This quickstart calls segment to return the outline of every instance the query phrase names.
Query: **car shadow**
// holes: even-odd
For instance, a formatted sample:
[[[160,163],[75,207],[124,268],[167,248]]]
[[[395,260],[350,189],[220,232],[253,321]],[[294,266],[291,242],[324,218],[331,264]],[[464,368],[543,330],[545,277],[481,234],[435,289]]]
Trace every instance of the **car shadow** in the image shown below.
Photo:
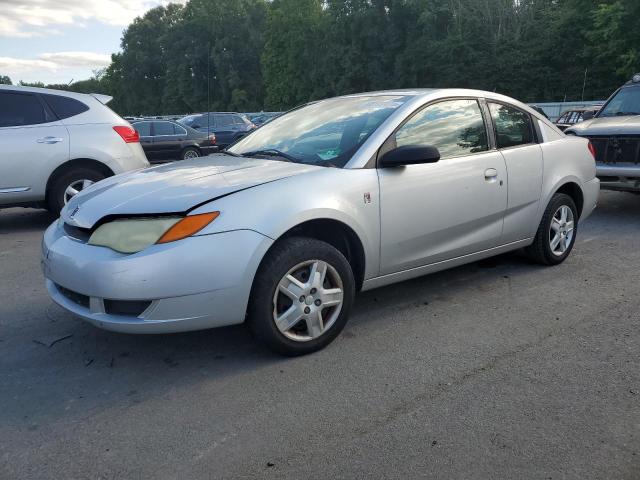
[[[57,218],[46,210],[42,209],[22,208],[12,208],[2,211],[0,218],[0,234],[43,231]]]
[[[372,328],[387,324],[394,316],[389,313],[411,308],[428,308],[431,303],[438,302],[445,307],[472,284],[476,289],[495,288],[495,281],[508,281],[546,268],[533,263],[519,252],[511,252],[499,256],[359,294],[350,320],[341,337],[327,349],[307,357],[287,358],[273,354],[254,341],[244,324],[202,331],[159,335],[128,335],[101,330],[77,319],[46,299],[38,299],[30,309],[28,321],[23,325],[6,330],[0,337],[4,360],[0,369],[6,391],[28,393],[39,400],[35,406],[32,402],[21,404],[6,396],[0,400],[0,406],[8,422],[21,425],[26,421],[38,423],[55,416],[56,420],[79,417],[97,409],[139,403],[172,390],[202,382],[223,382],[227,377],[246,376],[249,385],[264,373],[268,376],[281,373],[289,368],[306,368],[350,347],[348,339],[361,327]],[[620,228],[640,222],[640,197],[628,194],[605,193],[600,207],[583,228],[586,233],[600,235],[604,223]],[[16,210],[0,216],[0,233],[43,230],[53,219],[46,211]],[[22,318],[24,311],[4,312],[5,318]],[[77,398],[73,409],[64,409],[71,396]],[[13,369],[27,371],[20,376],[8,374]]]

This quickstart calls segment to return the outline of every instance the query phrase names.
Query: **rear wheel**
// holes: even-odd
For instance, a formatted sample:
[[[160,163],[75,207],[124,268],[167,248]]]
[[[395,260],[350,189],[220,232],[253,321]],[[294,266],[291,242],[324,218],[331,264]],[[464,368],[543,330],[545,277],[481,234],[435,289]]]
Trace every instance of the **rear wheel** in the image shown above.
[[[275,352],[291,356],[307,354],[323,348],[336,338],[347,322],[355,292],[355,284],[351,267],[341,252],[325,242],[308,238],[295,237],[280,241],[270,251],[257,272],[252,290],[248,312],[248,324],[254,336]]]
[[[51,213],[57,216],[66,203],[83,190],[106,177],[104,173],[95,169],[84,167],[79,167],[65,171],[58,175],[52,180],[47,199],[48,208]]]
[[[200,157],[200,152],[195,148],[190,147],[183,150],[182,154],[182,158],[183,160],[195,158]]]
[[[578,224],[578,212],[573,200],[569,195],[557,193],[553,196],[546,209],[533,242],[526,250],[530,257],[539,263],[546,265],[556,265],[563,262],[569,255],[575,242]]]

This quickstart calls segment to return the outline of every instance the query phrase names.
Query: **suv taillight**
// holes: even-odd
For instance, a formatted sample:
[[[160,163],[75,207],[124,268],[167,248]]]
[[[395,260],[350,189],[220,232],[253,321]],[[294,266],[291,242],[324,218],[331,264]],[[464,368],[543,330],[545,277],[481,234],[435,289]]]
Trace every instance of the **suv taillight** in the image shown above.
[[[138,132],[133,128],[129,126],[114,126],[112,130],[116,131],[125,142],[126,143],[135,143],[139,142],[140,137]]]
[[[589,140],[588,147],[589,150],[595,161],[596,157],[596,150],[593,144]]]

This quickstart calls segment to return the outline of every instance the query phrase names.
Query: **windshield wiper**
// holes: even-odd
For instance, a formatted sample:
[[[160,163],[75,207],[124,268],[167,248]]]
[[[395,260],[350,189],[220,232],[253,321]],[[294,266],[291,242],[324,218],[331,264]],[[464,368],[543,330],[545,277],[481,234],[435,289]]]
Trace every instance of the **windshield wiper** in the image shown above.
[[[218,153],[227,155],[235,157],[240,157],[243,156],[229,151],[225,149],[217,152]]]
[[[280,157],[290,162],[295,162],[299,161],[295,158],[279,150],[275,149],[266,149],[264,150],[259,150],[248,152],[241,155],[244,157],[250,157],[259,155],[263,156],[272,157]]]

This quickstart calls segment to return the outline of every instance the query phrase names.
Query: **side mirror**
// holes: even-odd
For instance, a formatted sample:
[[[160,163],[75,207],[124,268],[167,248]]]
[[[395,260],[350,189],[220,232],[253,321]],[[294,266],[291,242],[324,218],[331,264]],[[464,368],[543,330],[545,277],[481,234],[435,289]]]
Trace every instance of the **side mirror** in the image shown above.
[[[198,124],[194,124],[190,126],[192,127],[191,128],[195,129],[199,129],[202,127]]]
[[[429,145],[412,145],[410,146],[403,146],[395,148],[385,153],[381,159],[381,166],[385,168],[390,168],[408,165],[417,164],[434,163],[440,160],[440,153],[436,147]]]
[[[582,120],[585,121],[594,118],[595,114],[595,112],[591,111],[585,111],[582,116]]]

